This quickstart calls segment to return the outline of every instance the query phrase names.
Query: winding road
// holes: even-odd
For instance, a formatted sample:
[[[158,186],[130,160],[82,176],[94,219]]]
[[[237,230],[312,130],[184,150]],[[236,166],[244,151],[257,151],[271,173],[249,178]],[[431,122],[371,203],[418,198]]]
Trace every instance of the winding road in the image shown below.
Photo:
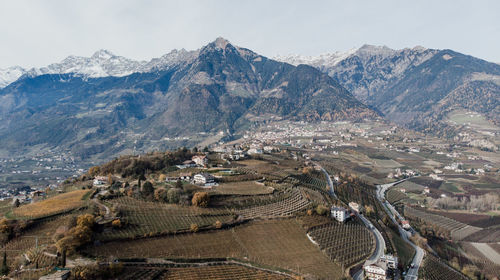
[[[329,187],[330,187],[329,190],[330,195],[336,199],[337,199],[337,197],[334,191],[334,188],[333,183],[330,176],[326,170],[321,166],[317,164],[317,166],[319,166],[321,170],[325,175],[326,176]]]
[[[408,179],[404,179],[393,183],[381,185],[377,185],[377,198],[384,206],[384,208],[388,215],[396,225],[398,225],[399,232],[402,238],[415,249],[416,252],[412,262],[413,266],[408,270],[404,280],[411,280],[418,279],[418,270],[421,265],[425,252],[422,248],[416,245],[408,239],[412,235],[400,226],[397,221],[396,217],[401,220],[405,219],[395,209],[385,198],[385,192],[391,187]],[[415,232],[413,228],[409,228],[411,232]]]
[[[376,247],[373,253],[368,260],[365,261],[364,265],[369,265],[377,262],[384,253],[386,248],[386,245],[382,235],[378,229],[372,225],[370,221],[361,214],[356,211],[352,211],[357,214],[356,215],[365,225],[369,230],[373,232],[376,242]],[[337,199],[337,197],[334,191],[334,186],[330,176],[324,168],[318,164],[316,164],[326,176],[329,187],[329,192],[331,196]],[[356,273],[354,274],[353,278],[357,280],[363,280],[363,268]]]

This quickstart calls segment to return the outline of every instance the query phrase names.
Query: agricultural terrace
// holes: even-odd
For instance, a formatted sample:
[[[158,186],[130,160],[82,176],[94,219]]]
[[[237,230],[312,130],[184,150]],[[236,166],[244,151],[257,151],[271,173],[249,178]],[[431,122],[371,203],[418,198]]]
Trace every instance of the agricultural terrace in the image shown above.
[[[336,223],[331,223],[311,228],[307,233],[334,262],[342,264],[343,267],[348,267],[368,258],[375,248],[375,241],[372,234],[362,225],[352,223],[347,225]]]
[[[196,224],[200,229],[204,227],[213,227],[216,222],[219,221],[224,224],[233,222],[235,217],[230,211],[221,209],[199,208],[199,207],[160,203],[144,201],[129,197],[125,196],[107,201],[116,209],[120,212],[123,226],[99,234],[97,238],[102,241],[108,240],[133,238],[151,236],[161,233],[173,233],[189,230],[192,224]]]
[[[484,214],[476,214],[459,211],[432,211],[432,213],[450,218],[458,221],[463,223],[478,227],[485,228],[500,225],[500,216],[492,216]]]
[[[120,275],[120,279],[126,280],[147,279],[171,279],[175,280],[188,279],[242,279],[253,280],[262,279],[279,280],[294,279],[288,276],[260,269],[253,268],[249,266],[242,265],[232,262],[217,262],[219,263],[209,262],[211,263],[191,264],[174,264],[170,265],[162,264],[151,264],[126,266]]]
[[[239,265],[231,265],[227,264],[225,265],[221,265],[209,266],[169,268],[161,279],[183,280],[184,279],[200,279],[198,280],[207,279],[235,279],[258,280],[262,279],[279,280],[294,279],[284,275],[272,273]]]
[[[53,244],[52,237],[56,231],[63,231],[68,229],[71,222],[77,214],[65,214],[45,219],[41,222],[36,222],[25,230],[22,235],[9,241],[0,248],[1,252],[5,251],[7,254],[7,263],[14,270],[15,259],[19,256],[25,253],[32,252],[29,254],[35,256],[35,262],[39,260],[38,266],[41,268],[52,263],[53,259],[42,252],[49,250],[51,250],[51,244]],[[37,244],[39,250],[35,250]]]
[[[306,194],[302,190],[295,188],[289,188],[284,191],[290,195],[283,196],[283,198],[275,202],[267,204],[260,206],[256,206],[240,210],[238,212],[243,218],[247,219],[262,218],[285,217],[290,216],[297,212],[302,211],[310,205],[310,201],[306,198]]]
[[[296,174],[298,173],[297,169],[299,162],[287,159],[281,159],[274,156],[263,156],[264,160],[252,159],[240,161],[233,163],[237,168],[237,170],[246,173],[256,173],[261,174],[267,178],[265,179],[281,179],[291,174]]]
[[[86,202],[87,195],[92,191],[89,190],[78,190],[66,193],[65,193],[37,202],[29,204],[23,205],[13,210],[13,214],[18,217],[27,218],[40,218],[67,212],[85,206]]]
[[[484,243],[479,243],[475,244],[466,242],[461,242],[461,248],[465,251],[467,255],[469,260],[482,272],[488,276],[492,279],[497,276],[500,271],[500,259],[495,259],[494,252],[482,252],[478,250],[477,245],[484,246]],[[500,244],[496,243],[487,245],[493,250],[495,245],[500,247]],[[500,254],[497,249],[497,257],[499,253]]]
[[[468,278],[459,272],[455,270],[443,263],[440,259],[435,257],[430,254],[426,254],[423,262],[423,266],[419,270],[419,276],[424,280],[437,280],[446,279],[467,280]]]
[[[434,227],[450,237],[455,240],[461,240],[472,234],[481,230],[481,228],[471,226],[443,216],[434,214],[407,206],[404,206],[404,216],[412,220],[420,222]]]
[[[403,204],[407,198],[408,198],[406,194],[400,191],[399,189],[395,188],[390,188],[386,193],[386,197],[388,202],[393,205]]]
[[[226,195],[254,195],[269,194],[273,192],[275,188],[269,187],[264,185],[264,183],[253,181],[239,181],[241,182],[223,183],[217,186],[213,187],[213,190],[218,193]]]
[[[305,275],[311,275],[317,278],[340,279],[343,275],[343,271],[340,265],[333,262],[314,244],[307,238],[305,229],[301,226],[300,222],[294,219],[255,221],[229,229],[143,239],[117,242],[109,242],[102,245],[89,248],[88,253],[94,256],[112,256],[120,258],[219,258],[230,257],[244,259],[264,265],[279,267]]]

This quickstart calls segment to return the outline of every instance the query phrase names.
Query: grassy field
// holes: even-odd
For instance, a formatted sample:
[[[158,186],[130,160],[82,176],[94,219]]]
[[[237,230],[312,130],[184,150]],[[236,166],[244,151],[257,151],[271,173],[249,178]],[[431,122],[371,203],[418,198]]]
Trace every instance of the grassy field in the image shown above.
[[[229,195],[253,195],[268,194],[273,192],[273,188],[267,187],[263,183],[259,183],[254,181],[240,181],[242,182],[224,183],[220,184],[220,185],[213,188],[217,193]]]
[[[91,190],[77,190],[71,192],[65,193],[49,198],[45,200],[29,204],[23,205],[13,210],[13,214],[18,217],[33,218],[39,218],[65,212],[81,207],[85,205],[85,197]]]
[[[245,225],[239,226],[230,230],[222,230],[144,239],[120,242],[110,242],[90,249],[89,254],[96,256],[111,256],[123,258],[146,257],[172,257],[195,258],[231,257],[242,259],[247,259],[253,262],[270,266],[279,267],[307,275],[312,275],[321,279],[338,279],[342,277],[342,270],[340,266],[330,261],[328,257],[315,245],[309,241],[303,228],[299,222],[294,219],[287,219],[283,220],[271,220],[251,222]]]

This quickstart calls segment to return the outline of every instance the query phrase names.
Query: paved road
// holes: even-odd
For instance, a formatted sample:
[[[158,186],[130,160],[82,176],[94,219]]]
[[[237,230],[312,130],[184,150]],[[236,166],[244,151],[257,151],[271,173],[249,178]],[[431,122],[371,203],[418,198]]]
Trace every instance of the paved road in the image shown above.
[[[370,258],[366,260],[363,266],[369,265],[374,263],[377,262],[384,253],[386,248],[386,245],[382,235],[378,229],[372,225],[372,223],[361,214],[356,213],[358,214],[357,215],[363,222],[367,227],[369,229],[372,231],[375,237],[376,243],[376,248],[372,255],[371,254]],[[364,275],[363,269],[361,269],[352,276],[356,280],[362,280]]]
[[[421,248],[417,246],[409,240],[410,233],[401,227],[397,222],[396,217],[403,220],[403,218],[389,202],[385,198],[385,192],[391,187],[397,184],[406,180],[404,179],[393,183],[381,185],[377,185],[377,198],[384,206],[385,210],[394,223],[398,225],[398,229],[403,239],[414,248],[416,252],[414,257],[412,263],[414,267],[409,269],[405,277],[405,280],[413,280],[418,279],[418,270],[425,254],[425,251]],[[411,227],[410,229],[411,232],[415,232]]]
[[[328,184],[330,188],[329,189],[330,195],[336,199],[337,199],[337,197],[334,191],[334,186],[330,176],[328,173],[322,166],[318,165],[323,173],[324,173],[327,179]]]
[[[376,243],[376,248],[374,252],[371,257],[367,260],[364,265],[374,264],[384,253],[386,248],[386,245],[382,235],[377,228],[374,227],[371,222],[362,215],[354,211],[356,214],[366,226],[366,227],[372,231],[375,237]],[[330,195],[336,199],[338,199],[334,191],[334,186],[330,176],[324,168],[317,164],[325,175],[327,179],[328,185],[330,186],[329,191]],[[354,279],[359,280],[363,279],[363,268],[354,275]]]

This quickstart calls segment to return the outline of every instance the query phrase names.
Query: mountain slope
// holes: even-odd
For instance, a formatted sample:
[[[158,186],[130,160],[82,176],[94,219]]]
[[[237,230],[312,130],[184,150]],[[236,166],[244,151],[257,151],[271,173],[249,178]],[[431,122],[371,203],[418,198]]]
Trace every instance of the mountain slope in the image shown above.
[[[135,149],[146,150],[192,144],[201,141],[197,135],[222,131],[226,133],[236,133],[258,118],[267,118],[311,120],[334,120],[370,118],[377,118],[378,114],[360,102],[329,76],[312,67],[306,66],[297,67],[261,56],[247,49],[234,46],[222,38],[218,39],[197,51],[172,53],[162,61],[154,60],[148,63],[149,71],[122,76],[108,71],[107,76],[83,75],[80,70],[76,73],[31,75],[25,75],[0,91],[0,135],[5,153],[55,149],[70,151],[76,156],[85,157],[96,155],[105,158]],[[104,53],[99,56],[109,60]],[[80,69],[86,68],[71,67],[66,69]],[[182,140],[172,142],[175,137]],[[124,73],[131,70],[123,68]]]
[[[491,120],[498,123],[498,119],[500,92],[497,87],[500,79],[500,65],[448,50],[438,50],[416,47],[411,49],[395,50],[385,47],[379,47],[366,45],[355,51],[351,51],[345,55],[335,55],[330,62],[324,60],[325,55],[315,58],[309,58],[307,63],[316,67],[331,76],[352,93],[359,99],[379,110],[389,119],[412,128],[427,130],[434,124],[443,120],[452,109],[465,109],[483,113]],[[295,63],[300,60],[290,59]]]

